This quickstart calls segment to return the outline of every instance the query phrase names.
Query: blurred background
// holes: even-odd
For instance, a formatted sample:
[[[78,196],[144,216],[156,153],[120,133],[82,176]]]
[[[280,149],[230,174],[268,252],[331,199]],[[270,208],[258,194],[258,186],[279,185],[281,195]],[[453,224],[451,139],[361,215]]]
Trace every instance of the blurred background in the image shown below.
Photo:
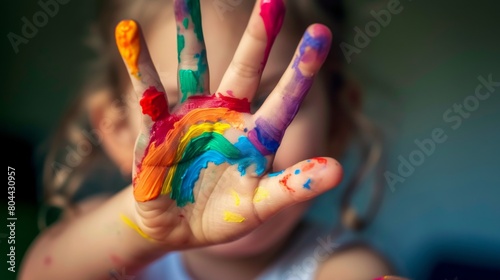
[[[387,149],[386,181],[383,204],[374,221],[362,235],[392,261],[403,276],[413,279],[500,279],[500,147],[500,85],[494,84],[500,82],[500,23],[498,2],[485,0],[471,1],[400,0],[397,13],[392,13],[390,22],[375,27],[376,18],[371,11],[388,10],[389,0],[346,0],[347,21],[345,41],[347,67],[363,88],[365,112],[384,130]],[[30,18],[41,9],[36,1],[4,2],[1,46],[4,59],[0,114],[0,130],[5,148],[2,158],[5,165],[16,168],[16,268],[33,239],[38,233],[36,219],[40,201],[38,173],[48,137],[54,130],[63,113],[82,85],[82,67],[93,55],[82,42],[95,13],[95,1],[73,1],[66,4],[25,42],[19,44],[17,52],[9,40],[9,33],[21,34],[22,17]],[[0,279],[14,279],[15,275],[7,270],[8,229],[4,225],[0,231]],[[1,221],[7,221],[7,188],[5,188],[0,214]],[[475,88],[482,85],[478,95]]]

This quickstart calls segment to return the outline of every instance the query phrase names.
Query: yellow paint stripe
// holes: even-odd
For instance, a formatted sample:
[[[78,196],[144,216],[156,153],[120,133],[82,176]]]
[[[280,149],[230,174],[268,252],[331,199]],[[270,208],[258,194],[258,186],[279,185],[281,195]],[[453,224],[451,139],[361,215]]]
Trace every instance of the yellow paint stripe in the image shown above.
[[[131,220],[126,216],[124,214],[120,214],[120,217],[123,222],[133,229],[138,233],[144,238],[150,241],[154,241],[153,239],[146,234]]]
[[[224,211],[224,219],[226,222],[235,223],[240,223],[244,221],[245,219],[242,215],[228,211]]]
[[[234,190],[231,190],[231,193],[232,195],[236,206],[239,206],[240,204],[240,200],[241,202],[239,194]]]
[[[269,197],[269,191],[266,189],[262,187],[257,187],[254,194],[253,202],[256,203],[260,202],[265,199]]]

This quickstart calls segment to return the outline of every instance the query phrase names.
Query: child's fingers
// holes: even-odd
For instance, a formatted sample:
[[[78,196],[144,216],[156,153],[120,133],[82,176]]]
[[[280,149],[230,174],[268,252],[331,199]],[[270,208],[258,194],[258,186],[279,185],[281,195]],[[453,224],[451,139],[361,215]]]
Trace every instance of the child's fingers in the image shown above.
[[[209,93],[209,73],[206,55],[206,51],[202,27],[200,0],[174,0],[174,6],[175,16],[177,27],[178,65],[178,82],[181,102],[184,102],[191,95]]]
[[[285,13],[285,6],[282,0],[261,0],[257,1],[243,36],[231,63],[224,76],[219,87],[218,92],[227,95],[233,95],[239,98],[245,98],[252,99],[259,84],[263,69],[267,61],[271,47],[281,27]]]
[[[331,32],[326,26],[318,24],[314,24],[307,29],[295,53],[294,58],[276,87],[253,117],[257,126],[248,134],[252,141],[264,155],[275,153],[286,129],[297,113],[302,101],[311,87],[313,80],[313,76],[318,72],[324,61],[329,51],[331,42]]]
[[[342,168],[338,162],[330,158],[314,158],[299,163],[280,172],[269,174],[262,179],[258,187],[255,191],[253,199],[255,209],[257,214],[262,221],[275,214],[282,209],[302,201],[308,200],[319,195],[340,183],[343,173]]]
[[[120,53],[130,74],[131,81],[141,106],[144,116],[143,120],[146,130],[151,127],[152,123],[168,113],[168,100],[157,72],[152,61],[139,25],[134,20],[123,20],[117,26],[115,32],[116,42]]]

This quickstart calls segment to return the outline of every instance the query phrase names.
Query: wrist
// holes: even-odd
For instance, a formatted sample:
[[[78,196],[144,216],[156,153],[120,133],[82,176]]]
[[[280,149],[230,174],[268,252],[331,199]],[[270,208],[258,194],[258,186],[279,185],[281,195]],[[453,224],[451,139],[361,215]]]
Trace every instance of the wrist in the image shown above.
[[[152,238],[147,233],[143,231],[142,223],[136,210],[137,204],[133,196],[132,187],[130,186],[120,193],[117,201],[121,206],[113,211],[115,216],[117,236],[117,242],[118,246],[116,248],[117,254],[124,257],[123,261],[125,265],[142,266],[147,264],[155,260],[165,254],[171,251],[167,245]]]

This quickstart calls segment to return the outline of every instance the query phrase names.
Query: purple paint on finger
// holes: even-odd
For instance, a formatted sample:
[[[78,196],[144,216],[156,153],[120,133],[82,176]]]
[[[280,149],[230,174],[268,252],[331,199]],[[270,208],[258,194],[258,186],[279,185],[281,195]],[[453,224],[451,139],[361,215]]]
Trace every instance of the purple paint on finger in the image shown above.
[[[277,150],[280,144],[286,129],[289,125],[297,113],[299,109],[303,99],[310,88],[312,84],[312,78],[305,77],[297,70],[291,83],[286,86],[284,95],[280,109],[272,120],[267,120],[263,118],[256,119],[256,127],[248,133],[248,137],[257,149],[264,155],[274,154]]]
[[[272,154],[276,152],[279,146],[284,133],[284,129],[280,129],[275,126],[263,118],[256,119],[256,127],[248,132],[248,137],[251,142],[259,151],[263,155],[268,155]]]
[[[298,112],[302,102],[312,85],[314,72],[304,74],[298,66],[300,62],[306,63],[305,67],[311,67],[311,71],[317,63],[321,63],[325,59],[329,49],[331,37],[330,31],[325,27],[321,25],[314,25],[304,34],[298,53],[292,66],[293,72],[293,76],[291,80],[285,88],[281,96],[281,103],[277,111],[272,118],[258,118],[256,122],[256,127],[249,132],[248,136],[250,140],[259,151],[264,155],[274,154],[277,150],[280,144],[286,129],[290,124]]]

